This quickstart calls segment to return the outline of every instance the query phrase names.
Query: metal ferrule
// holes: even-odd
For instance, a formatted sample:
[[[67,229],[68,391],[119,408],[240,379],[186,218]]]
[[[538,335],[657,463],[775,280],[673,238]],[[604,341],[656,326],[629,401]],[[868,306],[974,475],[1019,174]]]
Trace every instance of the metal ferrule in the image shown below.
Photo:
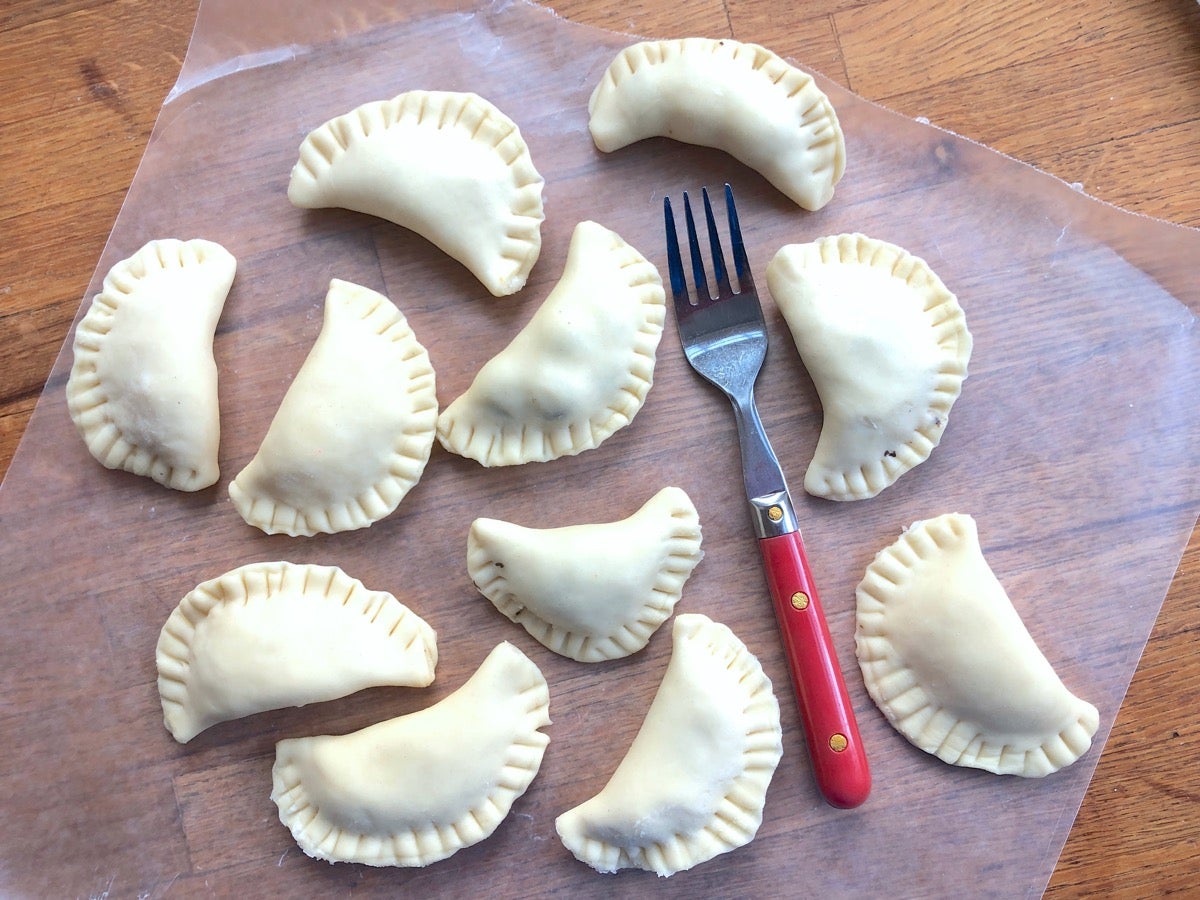
[[[797,531],[798,527],[789,494],[784,490],[749,499],[756,534],[759,539],[779,536]]]

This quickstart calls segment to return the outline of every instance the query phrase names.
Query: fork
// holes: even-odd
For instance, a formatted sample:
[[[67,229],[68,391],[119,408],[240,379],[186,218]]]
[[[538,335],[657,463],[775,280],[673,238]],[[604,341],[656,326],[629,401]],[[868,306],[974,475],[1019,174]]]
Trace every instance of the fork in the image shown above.
[[[683,201],[695,296],[689,294],[670,198],[663,198],[669,271],[678,329],[685,356],[692,368],[729,397],[735,413],[745,486],[817,786],[828,803],[838,808],[854,808],[865,801],[871,789],[871,776],[855,718],[814,583],[781,467],[768,441],[754,401],[754,388],[767,351],[767,331],[744,245],[731,187],[724,187],[737,290],[731,286],[707,189],[702,194],[717,296],[711,294],[689,198],[684,192]]]

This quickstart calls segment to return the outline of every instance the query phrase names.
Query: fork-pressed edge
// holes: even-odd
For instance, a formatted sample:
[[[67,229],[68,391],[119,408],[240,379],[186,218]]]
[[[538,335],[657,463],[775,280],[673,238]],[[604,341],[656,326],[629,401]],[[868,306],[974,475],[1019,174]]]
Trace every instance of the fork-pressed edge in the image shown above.
[[[696,371],[728,397],[734,409],[745,485],[752,509],[756,535],[761,538],[795,531],[797,527],[780,464],[769,442],[755,404],[754,388],[767,351],[767,334],[761,306],[750,269],[731,188],[725,184],[725,198],[738,290],[731,285],[707,188],[702,193],[717,295],[711,293],[688,193],[683,194],[695,297],[689,292],[669,196],[663,199],[668,251],[668,266],[679,335],[688,362]]]

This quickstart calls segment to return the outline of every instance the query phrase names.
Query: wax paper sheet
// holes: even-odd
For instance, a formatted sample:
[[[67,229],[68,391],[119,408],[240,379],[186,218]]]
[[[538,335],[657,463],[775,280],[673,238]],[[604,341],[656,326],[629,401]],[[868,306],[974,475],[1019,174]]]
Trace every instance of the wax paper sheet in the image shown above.
[[[111,266],[154,237],[204,237],[226,245],[240,265],[216,338],[222,409],[221,482],[199,495],[177,494],[92,461],[70,423],[63,394],[71,350],[62,352],[0,494],[3,689],[0,698],[5,814],[0,820],[0,890],[8,896],[185,894],[479,896],[635,896],[652,887],[660,896],[1008,896],[1040,893],[1052,871],[1197,514],[1196,413],[1199,291],[1185,263],[1200,258],[1198,233],[1111,209],[1030,168],[940,130],[891,114],[821,79],[847,132],[848,170],[827,208],[807,214],[726,154],[655,139],[604,156],[587,135],[587,98],[606,65],[633,38],[574,25],[527,3],[399,10],[389,5],[205,1],[182,74],[164,109],[80,311]],[[265,536],[243,524],[226,496],[227,484],[254,453],[285,390],[315,339],[329,278],[345,278],[389,294],[430,351],[443,407],[532,314],[560,275],[570,232],[584,218],[612,227],[664,270],[661,198],[728,181],[735,187],[751,264],[759,275],[780,245],[851,230],[893,242],[924,258],[959,297],[976,341],[968,379],[940,448],[873,501],[834,505],[798,490],[822,421],[815,393],[770,297],[764,297],[772,347],[758,388],[761,413],[795,490],[799,518],[874,770],[875,791],[859,810],[832,810],[815,793],[743,498],[732,421],[725,400],[687,369],[669,321],[648,401],[634,422],[595,451],[545,464],[490,471],[436,448],[424,478],[395,514],[365,531],[304,540]],[[542,527],[623,518],[666,483],[684,487],[700,509],[706,554],[676,611],[700,611],[731,626],[763,663],[781,701],[785,749],[755,842],[664,882],[643,871],[603,877],[575,860],[555,836],[554,817],[600,790],[629,745],[669,660],[669,628],[631,659],[591,667],[553,656],[478,597],[465,572],[465,530],[480,514]],[[951,767],[907,745],[869,701],[853,658],[854,588],[874,554],[913,521],[951,510],[975,515],[986,555],[1034,637],[1068,686],[1101,709],[1101,729],[1089,754],[1045,780],[1024,780]],[[540,774],[492,838],[422,871],[313,862],[299,851],[268,798],[275,741],[291,736],[348,731],[435,703],[463,682],[499,640],[512,640],[541,666],[551,686],[551,742]],[[428,690],[374,689],[343,700],[222,724],[181,747],[162,728],[153,656],[159,628],[193,586],[245,562],[280,558],[334,565],[413,606],[439,632],[438,680]],[[546,180],[543,252],[526,289],[495,300],[459,265],[404,229],[348,211],[298,211],[285,200],[289,172],[307,131],[359,104],[417,88],[478,91],[517,121]],[[24,778],[20,759],[36,757],[49,779]]]

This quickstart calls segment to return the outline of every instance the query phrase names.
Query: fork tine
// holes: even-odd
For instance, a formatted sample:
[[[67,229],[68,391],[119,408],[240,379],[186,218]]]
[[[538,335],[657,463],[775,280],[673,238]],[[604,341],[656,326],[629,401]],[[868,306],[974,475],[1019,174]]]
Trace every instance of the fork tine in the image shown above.
[[[683,195],[685,212],[685,217],[694,283],[696,290],[696,305],[702,305],[712,299],[702,257],[694,219],[688,194],[685,191]]]
[[[664,197],[664,214],[667,248],[669,275],[671,286],[677,309],[683,306],[690,306],[690,300],[678,240],[675,220],[669,197]]]
[[[709,236],[710,250],[713,263],[714,275],[719,294],[723,296],[731,293],[731,289],[726,265],[707,188],[705,186],[702,191],[706,222]]]
[[[754,286],[753,278],[743,240],[731,186],[727,182],[724,188],[734,262],[735,269],[739,284],[739,290],[745,290]]]

